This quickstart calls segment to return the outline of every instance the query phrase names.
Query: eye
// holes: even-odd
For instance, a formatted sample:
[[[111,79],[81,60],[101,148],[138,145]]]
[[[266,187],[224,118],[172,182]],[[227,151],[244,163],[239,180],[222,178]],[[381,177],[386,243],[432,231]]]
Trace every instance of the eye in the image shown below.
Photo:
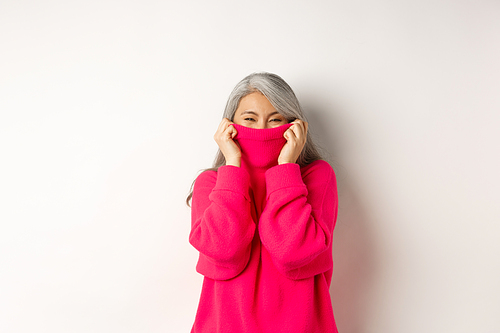
[[[254,119],[252,118],[246,118],[243,120],[249,120],[254,121]]]
[[[270,121],[276,121],[280,122],[283,120],[281,119],[273,119]]]

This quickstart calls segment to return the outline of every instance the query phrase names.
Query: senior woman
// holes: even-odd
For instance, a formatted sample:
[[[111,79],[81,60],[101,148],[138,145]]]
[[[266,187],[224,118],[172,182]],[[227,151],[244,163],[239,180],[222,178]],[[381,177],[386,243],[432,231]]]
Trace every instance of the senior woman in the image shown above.
[[[219,148],[213,167],[205,170],[196,177],[186,203],[192,198],[190,242],[200,253],[196,269],[204,278],[198,309],[191,333],[238,332],[281,332],[322,333],[337,332],[329,291],[333,270],[332,243],[338,208],[337,186],[335,172],[329,163],[322,159],[313,142],[299,102],[289,85],[278,75],[264,72],[251,74],[238,83],[230,95],[222,119],[214,136]]]

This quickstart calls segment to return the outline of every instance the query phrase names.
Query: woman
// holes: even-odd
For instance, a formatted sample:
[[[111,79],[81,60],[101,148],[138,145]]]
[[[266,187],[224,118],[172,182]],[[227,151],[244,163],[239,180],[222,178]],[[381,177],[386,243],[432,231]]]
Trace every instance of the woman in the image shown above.
[[[318,333],[337,332],[329,291],[333,271],[332,242],[338,207],[337,185],[334,171],[328,162],[322,160],[313,143],[298,100],[289,85],[279,76],[271,73],[253,73],[239,82],[229,97],[222,120],[214,136],[219,148],[213,168],[205,170],[196,178],[186,202],[192,197],[192,226],[188,241],[200,252],[196,269],[204,278],[200,300],[192,332],[273,332],[311,332]]]

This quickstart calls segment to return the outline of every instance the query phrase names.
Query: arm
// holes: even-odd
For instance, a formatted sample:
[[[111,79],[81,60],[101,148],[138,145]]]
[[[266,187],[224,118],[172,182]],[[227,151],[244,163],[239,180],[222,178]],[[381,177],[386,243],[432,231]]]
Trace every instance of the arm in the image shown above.
[[[259,220],[259,230],[262,242],[270,254],[277,269],[290,279],[301,279],[310,277],[327,271],[333,267],[332,250],[333,231],[335,226],[338,208],[338,201],[336,179],[334,171],[326,161],[319,160],[301,175],[300,165],[294,163],[287,163],[275,166],[266,171],[267,202]]]
[[[232,278],[239,274],[246,266],[250,257],[251,245],[256,227],[251,215],[249,194],[250,178],[247,171],[235,166],[228,165],[219,167],[218,172],[204,172],[197,177],[193,190],[191,220],[191,231],[189,237],[189,241],[200,253],[196,269],[201,274],[207,277],[218,280],[224,280]]]

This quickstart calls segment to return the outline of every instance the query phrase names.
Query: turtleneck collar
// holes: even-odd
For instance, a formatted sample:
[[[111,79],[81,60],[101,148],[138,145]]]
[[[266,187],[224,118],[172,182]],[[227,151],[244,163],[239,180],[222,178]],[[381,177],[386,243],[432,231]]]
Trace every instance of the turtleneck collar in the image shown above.
[[[247,169],[260,169],[264,171],[278,164],[278,158],[282,148],[287,141],[282,134],[293,124],[289,123],[274,128],[258,129],[243,126],[237,124],[233,124],[237,131],[237,135],[232,139],[239,143],[242,153],[241,166]]]

